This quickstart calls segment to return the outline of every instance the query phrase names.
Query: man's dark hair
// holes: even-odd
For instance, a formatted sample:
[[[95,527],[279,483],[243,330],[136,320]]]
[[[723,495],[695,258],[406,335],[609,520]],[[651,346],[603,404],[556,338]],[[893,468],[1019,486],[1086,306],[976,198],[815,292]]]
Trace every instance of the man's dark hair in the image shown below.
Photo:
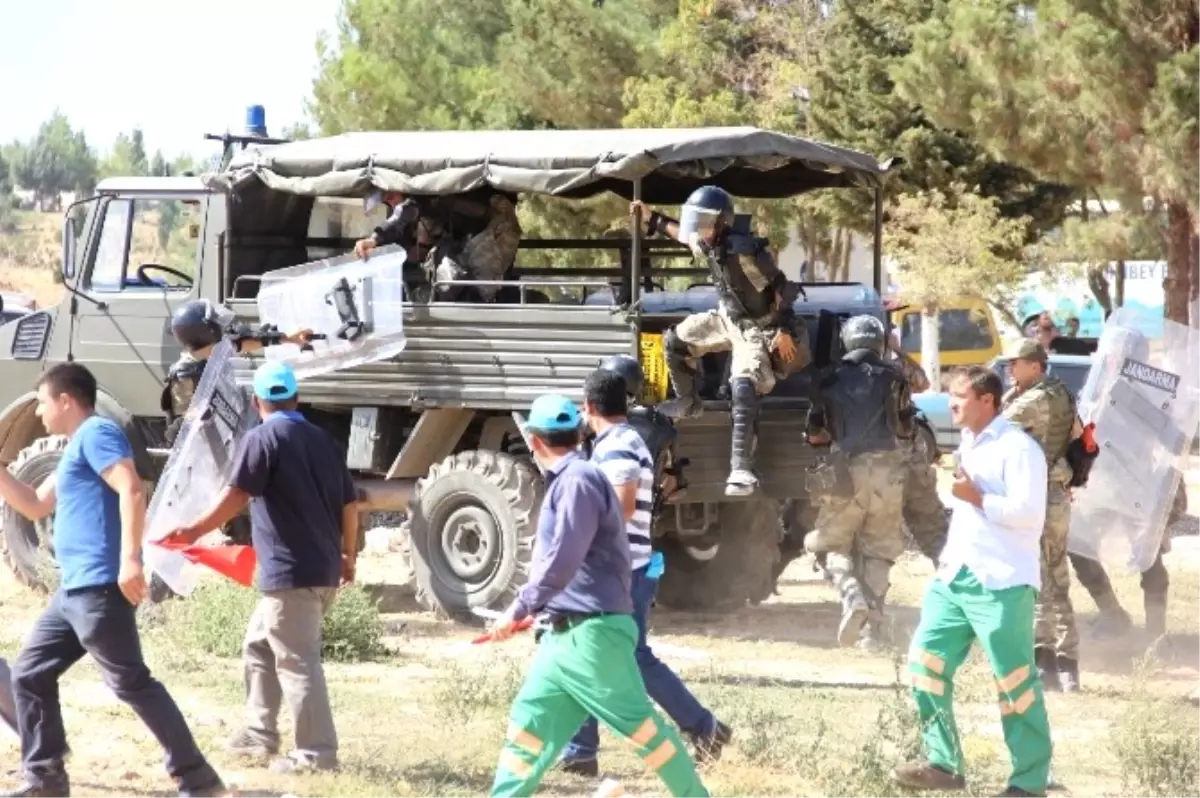
[[[577,429],[571,430],[544,430],[528,427],[527,432],[540,440],[551,448],[570,449],[577,447],[581,440],[581,430]]]
[[[38,381],[37,387],[45,386],[52,396],[68,395],[86,409],[95,409],[98,389],[94,375],[82,364],[75,362],[65,362],[56,365],[47,370]]]
[[[960,368],[955,370],[953,378],[965,380],[973,394],[980,398],[988,394],[992,397],[994,409],[999,413],[1003,391],[1003,386],[1000,376],[990,369],[983,366],[974,366],[967,368]]]
[[[288,400],[271,401],[258,398],[268,413],[283,411],[293,411],[297,409],[299,405],[299,396],[294,396]]]
[[[628,415],[628,398],[626,382],[623,377],[613,371],[597,370],[591,373],[585,382],[584,391],[585,402],[604,418],[622,417]]]

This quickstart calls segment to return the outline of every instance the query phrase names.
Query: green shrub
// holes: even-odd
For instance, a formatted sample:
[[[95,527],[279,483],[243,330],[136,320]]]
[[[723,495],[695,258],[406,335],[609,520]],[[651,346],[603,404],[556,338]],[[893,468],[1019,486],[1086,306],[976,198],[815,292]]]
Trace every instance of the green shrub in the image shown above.
[[[167,626],[170,636],[182,647],[220,657],[237,657],[241,655],[244,633],[261,593],[222,579],[203,582],[189,598],[168,601]],[[384,626],[375,601],[360,586],[352,585],[340,589],[333,605],[324,622],[324,655],[330,661],[349,662],[369,660],[388,653],[382,642]]]
[[[1152,657],[1148,657],[1139,664],[1135,675],[1130,704],[1117,720],[1111,731],[1111,745],[1121,769],[1121,777],[1124,789],[1131,794],[1145,796],[1166,796],[1195,795],[1200,787],[1200,736],[1197,729],[1194,710],[1177,699],[1154,695],[1146,682],[1151,677]]]

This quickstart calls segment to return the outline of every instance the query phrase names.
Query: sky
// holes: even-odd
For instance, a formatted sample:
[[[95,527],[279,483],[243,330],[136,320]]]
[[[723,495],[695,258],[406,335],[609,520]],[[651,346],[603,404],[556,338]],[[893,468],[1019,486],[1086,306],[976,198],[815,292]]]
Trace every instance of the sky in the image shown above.
[[[202,140],[205,133],[240,132],[244,127],[246,105],[263,104],[269,134],[278,134],[284,127],[307,119],[304,109],[317,68],[315,42],[320,31],[335,32],[340,0],[206,0],[198,4],[181,0],[0,0],[0,143],[32,137],[57,106],[76,130],[82,127],[93,149],[105,153],[119,132],[141,127],[149,154],[160,148],[168,160],[180,154],[211,155],[220,145]]]

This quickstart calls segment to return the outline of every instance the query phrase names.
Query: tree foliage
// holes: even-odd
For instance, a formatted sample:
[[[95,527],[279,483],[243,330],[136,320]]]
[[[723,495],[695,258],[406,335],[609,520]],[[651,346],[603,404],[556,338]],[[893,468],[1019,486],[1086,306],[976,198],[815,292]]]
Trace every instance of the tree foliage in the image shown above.
[[[17,154],[13,164],[14,177],[20,186],[33,191],[39,202],[49,199],[56,201],[61,192],[74,191],[80,194],[90,193],[95,185],[97,174],[97,163],[83,132],[72,129],[67,117],[56,110],[51,118],[42,124],[34,138],[26,145],[14,148]]]
[[[1193,225],[1200,189],[1200,92],[1197,44],[1200,24],[1195,3],[1176,0],[1109,2],[1102,0],[1046,0],[1027,6],[1008,0],[981,0],[977,2],[947,2],[913,31],[913,50],[894,71],[898,94],[909,102],[921,102],[940,125],[971,132],[995,155],[1020,163],[1044,177],[1083,189],[1100,187],[1116,195],[1124,208],[1140,208],[1146,195],[1160,199],[1167,208],[1167,223],[1161,227],[1168,256],[1167,316],[1187,321],[1187,297],[1196,291],[1188,275],[1197,268]]]
[[[126,176],[146,176],[152,174],[151,165],[146,152],[143,133],[140,128],[134,128],[129,135],[123,132],[118,134],[108,154],[101,164],[99,169],[101,177]]]

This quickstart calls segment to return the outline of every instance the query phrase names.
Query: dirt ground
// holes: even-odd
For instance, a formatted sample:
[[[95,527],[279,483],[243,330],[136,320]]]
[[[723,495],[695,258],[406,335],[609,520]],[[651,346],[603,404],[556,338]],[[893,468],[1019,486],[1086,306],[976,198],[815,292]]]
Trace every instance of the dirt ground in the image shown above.
[[[653,615],[651,642],[711,709],[735,728],[735,741],[721,761],[705,768],[704,779],[715,795],[896,795],[886,778],[889,767],[916,749],[910,697],[897,680],[908,635],[916,625],[919,596],[933,568],[915,555],[898,562],[894,575],[895,650],[875,656],[835,647],[836,597],[804,558],[792,564],[782,581],[779,595],[760,606],[721,616],[660,612]],[[224,753],[222,745],[241,722],[242,676],[239,662],[182,651],[161,628],[146,628],[144,643],[153,670],[181,704],[198,738],[231,787],[243,795],[486,795],[504,731],[506,710],[534,647],[528,635],[500,645],[472,646],[473,630],[442,623],[415,609],[409,589],[398,585],[392,558],[369,553],[359,572],[381,598],[392,656],[375,663],[327,666],[341,742],[342,771],[334,775],[281,777]],[[1178,537],[1166,563],[1172,577],[1169,634],[1147,657],[1147,642],[1137,635],[1116,643],[1098,643],[1086,632],[1096,608],[1078,585],[1073,595],[1084,635],[1082,694],[1048,696],[1055,748],[1053,776],[1065,795],[1146,795],[1157,778],[1163,794],[1200,794],[1200,789],[1179,791],[1177,772],[1192,773],[1200,732],[1193,698],[1200,678],[1200,645],[1197,638],[1200,597],[1200,538]],[[61,692],[73,755],[69,763],[75,795],[172,795],[158,746],[134,715],[105,688],[94,665],[85,659],[64,678]],[[1007,767],[992,676],[976,651],[956,680],[957,714],[970,771],[970,794],[987,795],[1003,790]],[[0,576],[0,653],[12,657],[43,600]],[[627,746],[604,731],[601,767],[633,796],[665,794]],[[543,783],[541,795],[590,795],[597,784],[551,771]],[[1141,600],[1136,575],[1113,573],[1122,601],[1140,626]],[[0,730],[0,764],[17,767],[20,750],[14,738]],[[1198,471],[1191,470],[1189,486],[1195,496]]]

